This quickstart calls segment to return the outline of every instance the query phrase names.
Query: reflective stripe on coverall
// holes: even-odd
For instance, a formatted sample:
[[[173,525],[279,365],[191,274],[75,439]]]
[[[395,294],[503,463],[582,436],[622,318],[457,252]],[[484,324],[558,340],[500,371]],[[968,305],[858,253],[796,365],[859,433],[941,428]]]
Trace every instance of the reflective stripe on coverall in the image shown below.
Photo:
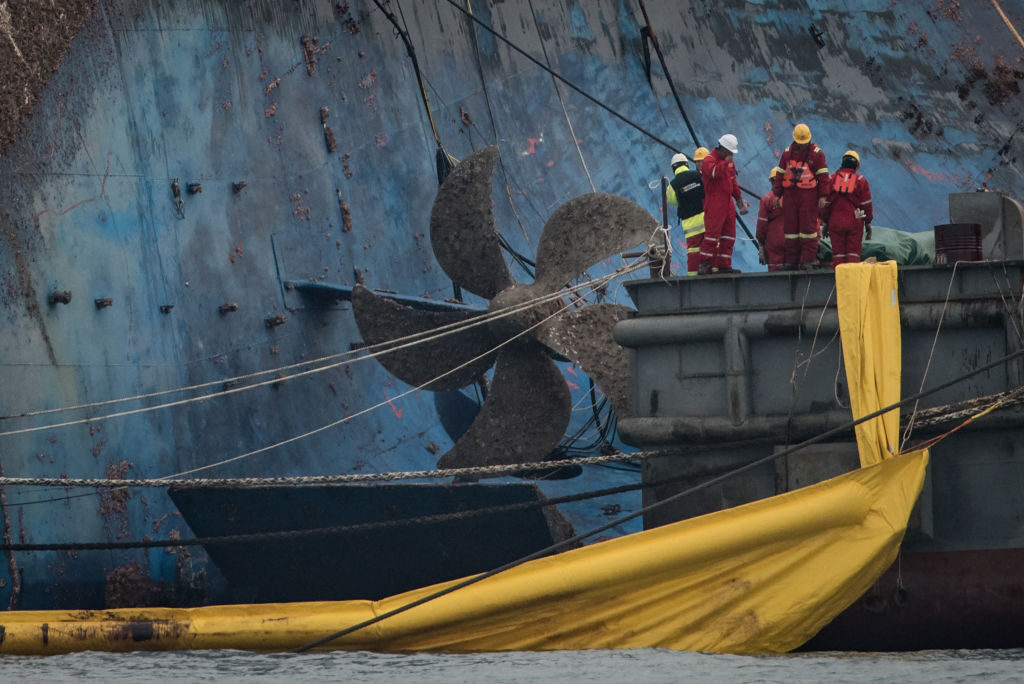
[[[781,270],[785,264],[784,257],[785,244],[783,218],[782,200],[776,196],[771,190],[760,198],[756,232],[758,243],[764,247],[768,270],[773,271]]]
[[[792,265],[815,263],[818,248],[818,198],[827,196],[829,177],[824,154],[816,144],[810,142],[808,148],[800,150],[795,142],[781,156],[779,166],[785,171],[778,196],[785,198],[784,206],[785,264]]]
[[[703,205],[704,192],[698,171],[694,170],[692,176],[681,178],[691,170],[687,166],[683,165],[675,170],[675,176],[666,191],[666,198],[669,204],[677,205],[677,212],[684,235],[687,254],[687,275],[698,275],[700,246],[705,232]],[[695,180],[699,187],[692,187]],[[694,201],[689,201],[692,196]]]
[[[842,168],[832,176],[829,186],[831,189],[826,206],[822,209],[821,218],[828,225],[833,251],[833,265],[844,263],[858,263],[861,259],[862,243],[865,223],[870,224],[873,219],[873,209],[868,181],[852,169]],[[858,208],[865,212],[864,219],[858,219],[854,213]]]
[[[733,200],[741,197],[734,164],[719,157],[717,148],[704,159],[701,171],[705,192],[704,210],[705,218],[704,225],[705,231],[700,250],[700,264],[709,263],[712,271],[731,268],[736,226],[736,207]]]

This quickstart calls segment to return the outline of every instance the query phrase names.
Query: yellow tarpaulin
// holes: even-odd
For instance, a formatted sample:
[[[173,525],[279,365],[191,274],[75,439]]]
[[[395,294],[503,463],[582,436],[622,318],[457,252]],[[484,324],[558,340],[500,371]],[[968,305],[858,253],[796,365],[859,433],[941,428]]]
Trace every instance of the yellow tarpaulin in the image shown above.
[[[657,647],[735,653],[785,652],[802,644],[862,594],[893,561],[924,476],[926,451],[885,461],[814,486],[742,506],[530,562],[390,618],[331,643],[330,648],[401,651],[416,650],[467,651]],[[440,585],[381,600],[206,607],[0,613],[1,653],[40,654],[88,650],[141,650],[231,648],[259,650],[290,650],[434,592]]]
[[[853,416],[857,418],[899,401],[901,394],[901,334],[897,294],[897,266],[895,260],[877,263],[842,264],[836,268],[837,305],[845,366]],[[899,410],[894,410],[856,426],[856,434],[861,465],[865,466],[896,454],[899,443]]]
[[[657,647],[731,653],[779,653],[798,647],[863,594],[893,562],[923,480],[929,453],[922,451],[883,460],[823,483],[745,505],[529,562],[388,618],[329,643],[325,648],[397,651],[478,651]],[[273,651],[294,649],[432,594],[455,581],[380,600],[206,607],[0,613],[0,653],[46,654],[85,650],[151,650],[229,648]],[[882,363],[893,343],[879,327],[865,334],[843,329],[844,347],[860,339],[858,353],[847,351],[848,369],[856,364],[871,381],[851,383],[855,415],[863,415],[865,405],[884,405],[886,399],[864,400],[863,391],[887,396],[899,373],[871,373],[871,364]],[[863,313],[855,319],[873,327],[872,299],[847,296],[847,287],[878,288],[874,272],[840,268],[840,305],[852,301]],[[896,442],[883,430],[885,448]]]

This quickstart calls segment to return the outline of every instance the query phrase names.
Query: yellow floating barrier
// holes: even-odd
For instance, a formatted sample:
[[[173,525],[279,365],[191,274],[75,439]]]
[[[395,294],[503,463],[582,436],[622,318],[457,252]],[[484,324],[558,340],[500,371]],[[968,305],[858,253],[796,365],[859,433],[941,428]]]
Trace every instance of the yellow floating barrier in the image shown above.
[[[478,651],[662,647],[678,649],[738,653],[786,652],[802,644],[867,590],[894,559],[925,473],[928,452],[918,452],[881,462],[801,490],[526,563],[345,636],[320,648],[393,651]],[[220,649],[286,652],[440,590],[454,581],[379,600],[214,606],[182,609],[154,608],[89,611],[15,611],[0,614],[0,653],[41,655],[90,650],[107,651]]]

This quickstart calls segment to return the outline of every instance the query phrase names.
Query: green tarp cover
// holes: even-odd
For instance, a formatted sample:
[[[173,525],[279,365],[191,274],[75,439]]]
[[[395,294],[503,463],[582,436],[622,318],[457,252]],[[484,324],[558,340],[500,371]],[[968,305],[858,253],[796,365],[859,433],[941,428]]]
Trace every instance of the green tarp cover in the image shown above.
[[[895,261],[900,265],[928,265],[933,263],[935,254],[935,241],[933,232],[912,233],[878,226],[872,226],[872,241],[865,240],[862,249],[862,259],[873,257],[880,261],[889,260]],[[819,243],[818,260],[823,263],[831,263],[832,259],[831,239],[823,237]]]

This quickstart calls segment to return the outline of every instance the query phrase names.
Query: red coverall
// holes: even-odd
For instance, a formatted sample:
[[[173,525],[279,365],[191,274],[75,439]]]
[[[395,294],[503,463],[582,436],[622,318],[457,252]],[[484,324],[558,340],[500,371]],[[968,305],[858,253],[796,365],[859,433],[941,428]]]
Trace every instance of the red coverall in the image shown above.
[[[741,198],[734,165],[731,159],[725,160],[718,156],[717,148],[703,160],[701,172],[705,191],[704,206],[704,221],[705,231],[700,250],[700,264],[709,263],[712,271],[727,270],[731,269],[736,227],[736,207],[733,200]]]
[[[826,206],[822,209],[820,217],[828,227],[833,249],[833,266],[843,263],[857,263],[861,261],[862,241],[865,224],[870,224],[873,219],[873,209],[868,181],[853,169],[842,168],[831,177],[829,187],[831,189]],[[856,218],[855,213],[856,208],[865,211],[865,217],[861,219]]]
[[[782,269],[785,264],[784,257],[784,249],[785,241],[784,234],[782,200],[775,196],[774,192],[770,191],[761,197],[759,207],[756,232],[758,243],[763,246],[769,271],[777,271]]]
[[[824,153],[813,141],[802,148],[795,142],[781,156],[779,166],[784,172],[781,188],[775,193],[784,199],[785,264],[791,266],[815,263],[818,247],[818,197],[827,197],[829,190],[829,176]]]

